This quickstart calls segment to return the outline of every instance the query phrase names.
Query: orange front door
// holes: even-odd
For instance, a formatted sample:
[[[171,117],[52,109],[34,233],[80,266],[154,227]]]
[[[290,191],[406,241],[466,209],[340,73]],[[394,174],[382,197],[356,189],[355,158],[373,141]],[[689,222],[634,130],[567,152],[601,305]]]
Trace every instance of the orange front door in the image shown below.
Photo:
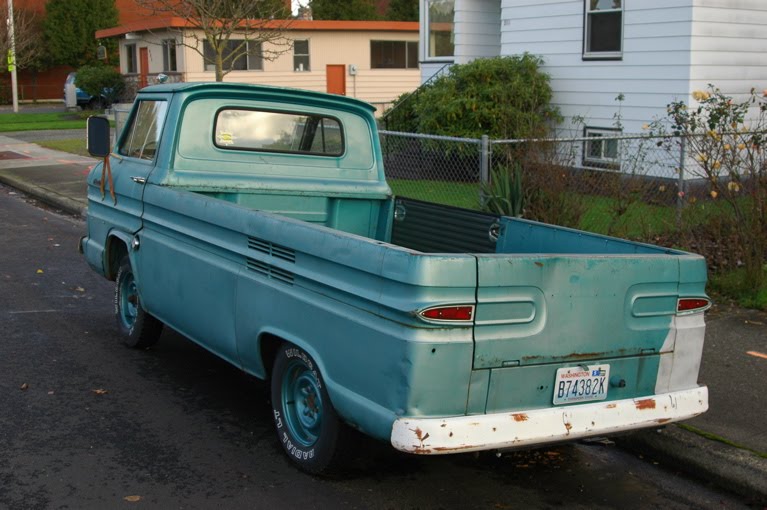
[[[140,63],[140,71],[139,82],[140,88],[146,87],[148,83],[148,48],[142,47],[140,50],[139,65]]]
[[[327,65],[326,70],[327,92],[330,93],[342,95],[346,95],[346,82],[345,65]]]

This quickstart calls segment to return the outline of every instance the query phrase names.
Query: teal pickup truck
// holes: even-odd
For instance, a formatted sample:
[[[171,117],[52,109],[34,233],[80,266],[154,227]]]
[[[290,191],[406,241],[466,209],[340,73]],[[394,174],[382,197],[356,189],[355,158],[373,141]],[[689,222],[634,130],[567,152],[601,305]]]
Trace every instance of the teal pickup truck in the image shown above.
[[[707,387],[697,384],[704,334],[706,264],[701,256],[516,218],[492,215],[393,196],[385,179],[373,107],[354,99],[305,91],[236,84],[193,83],[151,86],[141,91],[114,148],[109,147],[106,119],[89,119],[89,150],[105,160],[89,173],[87,233],[79,246],[91,268],[115,283],[115,315],[126,344],[144,348],[156,342],[165,324],[250,374],[269,381],[277,437],[288,456],[305,471],[317,473],[337,467],[348,450],[348,426],[412,454],[439,454],[517,448],[612,434],[692,418],[708,409]]]

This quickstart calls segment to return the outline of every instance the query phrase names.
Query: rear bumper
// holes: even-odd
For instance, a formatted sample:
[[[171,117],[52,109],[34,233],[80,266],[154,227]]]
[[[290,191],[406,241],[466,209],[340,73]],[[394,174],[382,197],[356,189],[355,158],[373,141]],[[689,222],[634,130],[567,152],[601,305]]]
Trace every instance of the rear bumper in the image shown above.
[[[531,410],[526,412],[504,413],[446,418],[402,418],[395,420],[392,428],[391,443],[397,449],[409,453],[430,455],[513,448],[613,434],[643,428],[657,426],[694,417],[708,410],[708,390],[705,385],[691,389],[659,394],[650,397]]]

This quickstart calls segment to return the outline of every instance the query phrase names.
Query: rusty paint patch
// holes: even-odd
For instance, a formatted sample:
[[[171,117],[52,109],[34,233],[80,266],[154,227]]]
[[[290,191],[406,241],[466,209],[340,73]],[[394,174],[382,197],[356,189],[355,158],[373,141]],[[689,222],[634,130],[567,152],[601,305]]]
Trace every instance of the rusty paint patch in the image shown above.
[[[658,419],[657,418],[656,423],[660,424],[664,424],[671,421],[671,419],[669,418],[661,418],[663,419]]]
[[[573,427],[572,423],[566,422],[565,421],[564,425],[566,429],[567,430],[566,435],[569,435],[571,430]]]
[[[539,267],[543,267],[545,265],[541,262],[536,261],[535,264],[535,265]]]
[[[608,409],[612,409],[617,407],[617,404],[613,403],[606,405],[607,410]]]
[[[422,442],[428,438],[429,434],[428,433],[424,434],[423,435],[423,431],[419,428],[416,428],[414,431],[418,440]]]
[[[450,432],[449,435],[449,437],[453,437],[453,432]]]
[[[444,422],[441,426],[441,428],[445,428],[446,426],[446,425]]]
[[[653,398],[647,399],[639,400],[635,402],[636,408],[639,410],[647,410],[656,408],[656,402]]]
[[[450,447],[436,447],[435,446],[434,451],[443,452],[455,452],[464,450],[469,449],[475,447],[472,445],[460,445],[462,446]]]
[[[529,418],[527,414],[521,413],[514,413],[513,415],[512,413],[512,418],[517,422],[523,422],[528,420]]]

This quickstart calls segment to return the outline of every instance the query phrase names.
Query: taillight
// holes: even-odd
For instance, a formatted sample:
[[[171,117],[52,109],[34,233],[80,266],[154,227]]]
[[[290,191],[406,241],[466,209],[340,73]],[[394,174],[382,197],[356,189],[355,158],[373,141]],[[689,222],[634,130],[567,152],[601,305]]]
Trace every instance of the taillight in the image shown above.
[[[712,303],[709,299],[703,298],[681,298],[678,300],[677,311],[678,314],[690,314],[703,312],[711,307]]]
[[[429,308],[424,310],[419,313],[420,317],[428,321],[447,322],[471,322],[473,319],[474,309],[474,305],[460,305],[456,306],[441,306]]]

